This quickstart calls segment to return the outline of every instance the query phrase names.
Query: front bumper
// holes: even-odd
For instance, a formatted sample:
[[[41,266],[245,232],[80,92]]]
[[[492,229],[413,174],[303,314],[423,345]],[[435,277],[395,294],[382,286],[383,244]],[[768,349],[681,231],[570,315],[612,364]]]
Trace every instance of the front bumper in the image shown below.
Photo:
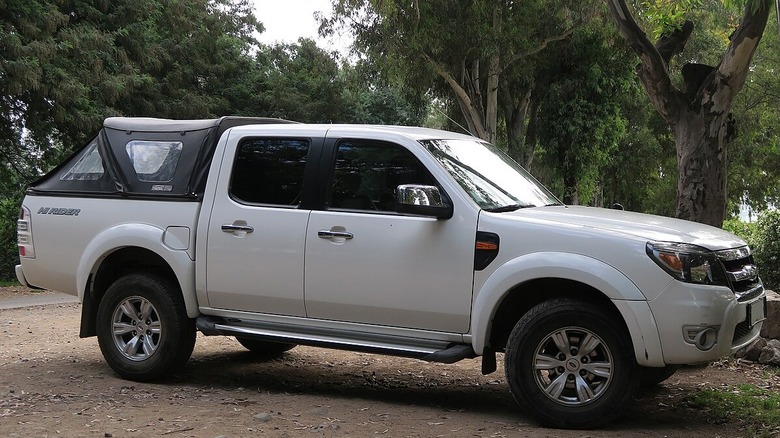
[[[690,364],[712,361],[729,355],[753,341],[759,336],[763,320],[766,314],[766,297],[763,289],[748,300],[738,301],[734,293],[727,287],[697,285],[674,281],[655,299],[648,302],[657,324],[665,364]]]

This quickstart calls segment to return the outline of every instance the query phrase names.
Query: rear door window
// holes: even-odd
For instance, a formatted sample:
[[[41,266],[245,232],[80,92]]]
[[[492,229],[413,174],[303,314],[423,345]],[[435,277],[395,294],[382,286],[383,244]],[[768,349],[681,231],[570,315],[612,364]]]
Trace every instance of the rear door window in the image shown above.
[[[256,138],[244,140],[239,144],[230,183],[229,193],[232,198],[239,202],[249,204],[267,204],[281,206],[298,206],[301,201],[305,168],[310,146],[309,140],[303,139]]]

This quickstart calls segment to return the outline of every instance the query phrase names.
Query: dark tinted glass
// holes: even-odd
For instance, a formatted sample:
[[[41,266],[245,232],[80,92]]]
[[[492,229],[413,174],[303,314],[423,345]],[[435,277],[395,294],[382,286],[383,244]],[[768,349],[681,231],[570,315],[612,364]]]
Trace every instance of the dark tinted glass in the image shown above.
[[[251,139],[243,141],[239,146],[230,183],[230,195],[239,202],[254,204],[267,204],[291,206],[296,206],[300,203],[306,160],[309,148],[308,140],[290,139]]]
[[[407,150],[397,145],[374,142],[347,141],[340,144],[338,148],[330,194],[330,208],[388,211],[395,211],[395,189],[400,184],[414,184],[435,185],[434,180],[418,160]]]

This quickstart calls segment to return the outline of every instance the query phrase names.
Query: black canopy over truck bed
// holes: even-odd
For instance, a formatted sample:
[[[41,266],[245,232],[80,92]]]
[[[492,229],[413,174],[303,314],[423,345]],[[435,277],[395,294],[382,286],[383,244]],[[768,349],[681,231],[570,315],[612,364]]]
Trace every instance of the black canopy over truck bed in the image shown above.
[[[105,120],[103,127],[94,139],[61,164],[31,185],[27,194],[51,194],[87,196],[152,197],[199,199],[203,193],[210,164],[217,142],[226,129],[241,125],[294,123],[286,120],[267,118],[241,117],[224,117],[216,119],[192,120],[170,120],[166,119],[113,117]]]

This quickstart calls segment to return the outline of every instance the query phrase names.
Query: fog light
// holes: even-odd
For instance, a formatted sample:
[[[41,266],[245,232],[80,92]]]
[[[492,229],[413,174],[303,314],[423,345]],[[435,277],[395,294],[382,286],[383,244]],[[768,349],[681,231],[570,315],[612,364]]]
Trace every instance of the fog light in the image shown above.
[[[687,342],[696,346],[700,351],[709,351],[717,344],[718,327],[704,326],[684,326],[683,331],[684,337]]]

